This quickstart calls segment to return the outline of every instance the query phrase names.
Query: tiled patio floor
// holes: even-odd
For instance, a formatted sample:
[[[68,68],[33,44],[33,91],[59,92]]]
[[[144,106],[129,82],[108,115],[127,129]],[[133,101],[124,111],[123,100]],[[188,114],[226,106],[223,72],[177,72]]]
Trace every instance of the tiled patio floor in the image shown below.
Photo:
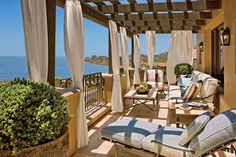
[[[112,143],[100,139],[101,132],[101,128],[117,120],[121,119],[125,117],[134,117],[141,120],[151,122],[157,124],[166,125],[167,123],[168,111],[168,103],[165,99],[161,99],[159,104],[160,106],[159,111],[156,117],[154,119],[153,112],[153,111],[142,105],[126,110],[126,114],[109,113],[98,121],[98,122],[91,127],[89,129],[89,145],[83,148],[79,149],[78,149],[77,153],[72,157],[115,157],[115,151],[114,146]],[[216,153],[213,157],[231,157],[236,156],[225,152],[224,152],[218,152],[220,153]],[[119,152],[119,157],[138,157],[131,154],[129,154],[125,152]]]

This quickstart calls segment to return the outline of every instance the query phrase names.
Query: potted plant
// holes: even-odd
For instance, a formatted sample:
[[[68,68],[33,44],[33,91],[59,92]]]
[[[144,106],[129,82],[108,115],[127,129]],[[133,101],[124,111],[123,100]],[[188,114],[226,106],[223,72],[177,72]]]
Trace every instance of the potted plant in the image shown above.
[[[55,91],[53,87],[46,83],[38,83],[23,79],[18,79],[0,85],[0,157],[7,157],[13,156],[22,157],[54,157],[52,156],[63,157],[68,156],[68,138],[67,125],[69,120],[69,116],[67,107],[67,103],[64,98],[62,98],[60,94]]]
[[[187,75],[191,74],[194,69],[190,64],[186,63],[180,63],[182,64],[177,64],[175,67],[174,72],[178,79],[180,76],[181,75]]]

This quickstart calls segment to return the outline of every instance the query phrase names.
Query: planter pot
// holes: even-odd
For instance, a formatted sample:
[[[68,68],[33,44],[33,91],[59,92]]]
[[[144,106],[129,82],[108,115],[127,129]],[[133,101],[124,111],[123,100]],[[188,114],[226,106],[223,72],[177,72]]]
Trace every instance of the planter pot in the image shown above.
[[[24,149],[23,151],[15,155],[12,155],[12,152],[8,150],[0,150],[0,157],[69,157],[69,146],[68,133],[68,129],[63,135],[56,139],[47,143],[40,145]]]

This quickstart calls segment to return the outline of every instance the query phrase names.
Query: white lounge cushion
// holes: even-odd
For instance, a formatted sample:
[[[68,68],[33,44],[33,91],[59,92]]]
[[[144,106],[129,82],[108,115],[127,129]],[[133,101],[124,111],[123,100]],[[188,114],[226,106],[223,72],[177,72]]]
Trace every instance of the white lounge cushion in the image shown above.
[[[131,118],[124,118],[121,120],[119,120],[110,124],[104,128],[102,129],[101,133],[104,138],[119,142],[137,148],[142,148],[142,139],[153,132],[159,129],[161,126],[157,124],[146,122],[138,120]]]
[[[155,132],[149,135],[143,139],[142,143],[142,147],[143,149],[166,156],[171,157],[183,157],[183,153],[182,151],[173,149],[159,144],[151,141],[155,140],[160,142],[160,143],[168,145],[176,148],[183,149],[187,149],[187,148],[179,146],[178,143],[181,135],[183,131],[183,129],[164,126]]]
[[[203,85],[201,89],[201,97],[204,98],[205,101],[209,102],[213,102],[214,98],[214,94],[216,94],[218,85],[218,80],[211,77],[207,78],[205,78],[203,82]]]
[[[207,112],[199,116],[195,119],[194,120],[186,129],[187,130],[184,130],[180,137],[179,145],[181,146],[185,146],[186,145],[201,131],[209,121],[211,117],[211,113],[209,112]]]
[[[189,148],[195,150],[195,152],[194,157],[199,157],[197,156],[203,155],[203,153],[213,149],[214,148],[221,145],[226,142],[228,141],[228,142],[236,137],[236,109],[232,109],[224,112],[218,115],[209,121],[205,127],[202,132],[192,139],[192,140],[189,145]]]

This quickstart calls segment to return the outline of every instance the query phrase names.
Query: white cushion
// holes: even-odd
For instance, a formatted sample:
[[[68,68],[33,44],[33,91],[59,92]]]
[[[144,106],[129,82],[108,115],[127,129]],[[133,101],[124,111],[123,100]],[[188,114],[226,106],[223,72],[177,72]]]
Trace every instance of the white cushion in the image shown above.
[[[170,157],[183,157],[183,152],[178,150],[173,149],[159,144],[151,141],[155,140],[160,142],[160,143],[169,145],[173,147],[182,149],[184,147],[179,146],[178,143],[178,142],[183,131],[183,129],[164,126],[155,132],[149,135],[142,140],[142,147],[145,151],[146,150],[159,154]]]
[[[163,82],[164,84],[164,74],[163,70],[159,69],[157,70],[158,76],[158,82]]]
[[[208,151],[227,142],[228,142],[236,137],[236,109],[232,109],[224,112],[218,115],[209,121],[205,127],[202,132],[193,138],[189,145],[189,148],[194,150],[195,152],[194,157],[197,157],[202,155]]]
[[[147,71],[147,75],[148,81],[155,82],[156,82],[156,70],[154,69],[148,69]]]
[[[146,122],[138,120],[131,118],[124,118],[121,120],[119,120],[110,124],[109,125],[102,129],[101,133],[104,138],[119,142],[123,143],[124,144],[132,146],[140,149],[142,146],[142,139],[153,132],[159,129],[161,126],[157,124]]]
[[[193,70],[191,76],[191,81],[197,82],[198,80],[198,75],[202,72],[194,70]]]
[[[218,85],[218,80],[211,77],[212,78],[207,78],[203,81],[203,85],[201,89],[201,97],[206,99],[203,99],[208,102],[213,102],[214,98],[214,94],[216,94]]]
[[[187,127],[185,131],[184,130],[180,137],[179,145],[182,146],[186,145],[187,144],[202,130],[209,121],[211,116],[210,112],[207,112],[199,116]]]

